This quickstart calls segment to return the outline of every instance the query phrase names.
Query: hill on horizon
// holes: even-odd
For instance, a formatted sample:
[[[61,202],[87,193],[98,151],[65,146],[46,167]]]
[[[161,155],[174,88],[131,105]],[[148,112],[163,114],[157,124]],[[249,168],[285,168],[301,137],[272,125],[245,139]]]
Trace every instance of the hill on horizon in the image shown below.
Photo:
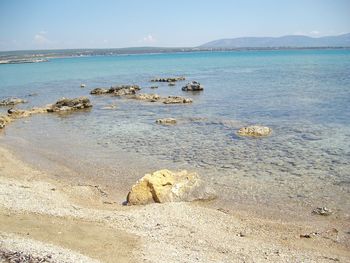
[[[300,35],[290,35],[278,37],[243,37],[227,39],[221,39],[212,41],[199,46],[199,48],[271,48],[292,47],[296,47],[300,48],[305,47],[350,47],[350,33],[336,36],[312,37]]]

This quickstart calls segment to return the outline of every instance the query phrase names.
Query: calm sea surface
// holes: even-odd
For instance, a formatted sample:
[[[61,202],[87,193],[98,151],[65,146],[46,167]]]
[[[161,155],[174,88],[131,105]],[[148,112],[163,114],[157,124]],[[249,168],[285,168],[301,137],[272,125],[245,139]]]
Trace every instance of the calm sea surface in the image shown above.
[[[0,65],[0,97],[12,96],[25,97],[29,102],[18,107],[42,106],[63,97],[89,96],[94,106],[92,110],[63,116],[53,114],[37,116],[11,124],[1,135],[0,142],[9,146],[24,158],[43,168],[49,169],[58,176],[74,176],[90,180],[103,182],[119,191],[121,199],[132,184],[145,173],[161,168],[180,169],[184,168],[198,172],[220,192],[220,199],[226,202],[253,205],[259,204],[282,208],[294,205],[301,207],[328,206],[343,214],[350,210],[350,50],[285,50],[281,51],[259,51],[213,52],[68,58],[51,59],[48,63]],[[104,96],[90,96],[89,91],[96,87],[107,87],[118,84],[139,84],[142,88],[142,93],[157,93],[161,95],[179,95],[193,98],[193,105],[164,105],[156,103],[144,103],[123,98]],[[241,138],[235,135],[239,127],[251,124],[267,125],[273,129],[273,135],[264,139]],[[154,84],[148,80],[156,77],[186,76],[187,80],[170,87],[161,83],[156,90],[148,88]],[[189,80],[197,80],[206,87],[202,93],[188,93],[181,91],[181,87]],[[155,124],[155,119],[174,116],[180,122],[174,126],[162,126]],[[103,107],[112,104],[118,105],[115,110],[104,110]],[[85,83],[87,88],[80,88],[80,83]],[[32,92],[39,95],[28,97]]]

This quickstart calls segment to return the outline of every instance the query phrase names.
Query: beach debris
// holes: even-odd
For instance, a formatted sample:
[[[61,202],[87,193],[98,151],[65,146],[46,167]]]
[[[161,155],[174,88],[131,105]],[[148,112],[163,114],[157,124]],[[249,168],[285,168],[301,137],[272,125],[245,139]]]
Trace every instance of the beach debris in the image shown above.
[[[169,81],[168,86],[175,86],[177,84],[174,82],[170,82]]]
[[[6,98],[2,100],[0,100],[0,106],[13,106],[21,103],[25,103],[27,102],[26,100],[14,97],[10,97],[12,98]]]
[[[159,78],[155,78],[150,81],[152,82],[173,82],[185,80],[185,77],[181,76],[182,77],[175,77]]]
[[[315,208],[312,212],[314,214],[324,216],[328,216],[332,214],[333,214],[332,210],[331,210],[326,207],[319,207]]]
[[[50,262],[54,262],[51,255],[46,255],[42,257],[31,255],[33,254],[27,254],[23,252],[19,251],[12,251],[5,249],[0,249],[0,257],[1,263],[3,259],[5,263],[6,262],[13,263],[17,262],[24,263],[33,263]]]
[[[59,100],[54,104],[47,108],[47,112],[60,112],[76,110],[90,108],[92,107],[92,105],[90,101],[87,97],[78,97],[80,98],[75,98],[71,99],[67,98],[63,98]]]
[[[269,135],[272,133],[272,129],[268,127],[264,126],[253,125],[253,126],[244,127],[239,129],[238,134],[239,135],[243,136],[258,137],[264,137]]]
[[[183,87],[182,88],[183,91],[202,91],[204,89],[203,84],[202,86],[199,82],[195,81],[193,81],[187,84]]]
[[[137,93],[135,92],[140,90],[140,87],[137,85],[121,85],[117,86],[113,86],[109,88],[96,88],[91,91],[90,94],[95,95],[109,94],[117,96],[132,95],[136,94]]]
[[[86,86],[86,84],[82,84],[84,83],[80,84],[80,88],[85,88]]]
[[[127,196],[127,203],[130,205],[142,205],[152,203],[179,202],[180,201],[209,200],[216,198],[216,192],[204,182],[197,173],[190,173],[185,170],[178,172],[174,172],[164,169],[155,172],[151,174],[147,174],[138,181],[131,189]]]
[[[157,124],[168,125],[173,125],[177,123],[177,120],[173,118],[164,118],[162,119],[157,119],[156,122]]]

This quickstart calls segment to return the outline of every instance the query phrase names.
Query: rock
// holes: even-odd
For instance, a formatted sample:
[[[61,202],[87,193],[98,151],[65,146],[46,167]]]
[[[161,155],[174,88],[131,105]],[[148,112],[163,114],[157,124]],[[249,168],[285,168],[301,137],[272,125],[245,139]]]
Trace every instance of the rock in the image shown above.
[[[112,110],[117,108],[117,106],[113,104],[112,105],[108,105],[101,108],[103,110]]]
[[[136,91],[140,90],[140,87],[137,85],[121,85],[119,86],[113,86],[108,89],[104,88],[96,88],[91,91],[90,94],[94,95],[111,94],[116,96],[131,95],[132,95],[136,94]]]
[[[57,101],[57,102],[47,109],[48,112],[60,112],[76,110],[89,108],[93,106],[92,105],[87,97],[82,97],[78,98],[71,99],[65,98],[63,98]]]
[[[28,117],[34,114],[44,113],[49,112],[47,111],[51,108],[48,106],[47,107],[39,108],[35,107],[31,109],[27,110],[23,110],[14,108],[9,109],[8,112],[8,117],[10,117],[12,119],[18,119]]]
[[[168,96],[168,97],[163,99],[163,103],[166,104],[182,104],[191,103],[193,102],[192,99],[188,98],[186,98],[178,96]]]
[[[210,200],[216,198],[214,190],[207,186],[197,173],[190,173],[185,170],[177,173],[166,170],[160,170],[151,174],[147,174],[136,183],[128,194],[127,199],[127,203],[131,205],[142,205],[156,202],[157,203],[186,201],[203,200]]]
[[[239,129],[238,134],[239,135],[243,136],[260,137],[271,135],[272,129],[268,127],[253,125],[255,126],[242,127],[244,128]]]
[[[159,87],[157,86],[151,86],[150,89],[157,89]]]
[[[316,208],[311,212],[314,214],[325,216],[328,216],[334,213],[329,209],[326,207],[318,207]]]
[[[11,106],[16,105],[21,103],[25,103],[28,101],[18,98],[5,98],[7,99],[0,100],[0,106]]]
[[[178,81],[185,80],[185,77],[170,77],[166,78],[157,78],[150,80],[153,82],[174,82]]]
[[[5,127],[9,122],[11,122],[11,120],[8,116],[4,115],[0,115],[0,129],[6,128]]]
[[[156,120],[157,125],[158,124],[167,125],[172,125],[177,123],[177,120],[173,118],[162,118],[164,119],[160,119]]]
[[[177,84],[174,82],[170,82],[169,81],[168,86],[175,86]]]
[[[85,88],[86,86],[86,84],[81,84],[80,86],[81,88]]]
[[[100,95],[108,93],[108,89],[102,88],[97,88],[93,89],[91,92],[90,90],[90,94],[95,95]]]
[[[160,100],[162,98],[157,94],[138,94],[130,98],[134,99],[146,101],[151,102],[155,102]]]
[[[182,88],[183,91],[202,91],[204,88],[200,83],[196,81],[193,81],[189,83],[183,87]]]

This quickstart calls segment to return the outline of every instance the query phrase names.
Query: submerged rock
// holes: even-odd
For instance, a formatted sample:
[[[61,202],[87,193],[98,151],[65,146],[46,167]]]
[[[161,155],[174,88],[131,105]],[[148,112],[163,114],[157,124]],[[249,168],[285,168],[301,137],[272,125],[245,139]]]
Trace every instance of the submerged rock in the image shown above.
[[[152,86],[148,88],[152,89],[157,89],[159,87],[157,86]]]
[[[182,88],[183,91],[202,91],[204,88],[200,83],[196,81],[193,81],[189,83],[183,87]]]
[[[181,77],[183,76],[179,77],[175,77],[161,78],[155,78],[150,81],[154,82],[174,82],[178,81],[185,80],[185,77]]]
[[[109,105],[107,105],[101,108],[103,110],[113,110],[117,108],[117,105],[113,104]]]
[[[240,129],[239,128],[238,135],[245,136],[258,137],[262,137],[270,135],[272,131],[272,129],[268,127],[255,125],[253,126],[244,127]]]
[[[168,96],[168,97],[163,99],[163,103],[166,104],[185,104],[194,102],[191,100],[193,99],[187,98],[186,98],[178,96]]]
[[[178,202],[181,201],[208,200],[216,198],[216,194],[214,190],[206,185],[206,183],[201,179],[197,173],[190,173],[185,170],[177,173],[166,170],[160,170],[151,174],[147,174],[136,183],[128,194],[127,199],[127,203],[131,205],[142,205],[152,203]]]
[[[136,94],[135,96],[131,97],[133,99],[146,101],[151,102],[155,102],[160,100],[162,98],[157,94],[144,94],[140,93],[142,94]]]
[[[13,106],[21,103],[25,103],[28,101],[18,98],[5,98],[7,99],[0,100],[0,106]]]
[[[170,82],[169,81],[168,86],[175,86],[177,84],[174,82]]]
[[[92,105],[90,101],[87,97],[81,97],[79,98],[70,99],[68,98],[63,98],[57,101],[57,102],[47,109],[48,112],[59,112],[76,110],[89,108],[93,106]]]
[[[12,108],[8,110],[8,116],[12,119],[16,119],[28,117],[34,114],[45,113],[50,109],[50,106],[46,106],[48,107],[38,108],[36,107],[28,110],[24,110],[20,109]]]
[[[314,214],[325,216],[328,216],[334,213],[329,209],[326,207],[318,207],[316,208],[311,212]]]
[[[164,119],[160,119],[156,120],[157,125],[158,124],[167,125],[172,125],[177,123],[177,120],[173,118],[162,118]]]

